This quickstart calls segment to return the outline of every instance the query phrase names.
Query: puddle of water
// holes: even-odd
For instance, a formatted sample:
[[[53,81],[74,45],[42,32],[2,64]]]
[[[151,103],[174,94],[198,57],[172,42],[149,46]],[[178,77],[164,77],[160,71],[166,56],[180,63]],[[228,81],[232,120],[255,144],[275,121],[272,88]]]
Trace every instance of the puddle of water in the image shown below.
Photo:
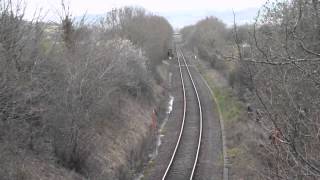
[[[172,111],[174,99],[174,97],[170,95],[169,106],[168,104],[167,114],[169,115]]]
[[[170,95],[165,118],[160,126],[159,130],[158,131],[156,146],[155,150],[150,154],[147,156],[150,158],[149,162],[154,161],[158,154],[158,150],[162,143],[161,139],[165,136],[162,133],[163,130],[166,124],[169,120],[170,115],[173,109],[174,96]],[[142,180],[144,178],[143,171],[142,173],[138,174],[136,178],[133,180]]]
[[[168,108],[167,106],[166,116],[158,131],[158,138],[156,150],[158,150],[158,149],[161,145],[161,138],[165,136],[162,133],[162,132],[164,128],[164,127],[168,121],[173,108],[174,97],[170,95],[169,99]],[[158,155],[156,153],[156,156],[154,158]]]

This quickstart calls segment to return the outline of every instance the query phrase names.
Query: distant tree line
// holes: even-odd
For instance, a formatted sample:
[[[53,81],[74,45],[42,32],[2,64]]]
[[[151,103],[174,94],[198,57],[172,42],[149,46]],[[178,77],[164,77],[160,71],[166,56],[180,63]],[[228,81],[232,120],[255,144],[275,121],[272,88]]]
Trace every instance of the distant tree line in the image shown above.
[[[103,19],[102,24],[106,24],[108,26],[104,26],[112,37],[118,37],[130,40],[135,46],[142,48],[143,52],[145,52],[145,56],[149,58],[150,60],[148,64],[150,70],[153,70],[154,66],[159,64],[163,59],[167,57],[168,48],[171,44],[173,30],[171,26],[167,20],[163,17],[147,13],[144,9],[137,8],[123,7],[125,8],[115,9],[108,13],[106,18]]]
[[[228,30],[226,26],[222,21],[215,17],[211,16],[199,21],[194,25],[189,26],[185,27],[181,30],[182,35],[188,46],[190,48],[199,55],[199,57],[209,62],[210,62],[211,66],[220,69],[221,63],[221,57],[220,57],[224,47],[227,45],[226,39],[228,38]]]

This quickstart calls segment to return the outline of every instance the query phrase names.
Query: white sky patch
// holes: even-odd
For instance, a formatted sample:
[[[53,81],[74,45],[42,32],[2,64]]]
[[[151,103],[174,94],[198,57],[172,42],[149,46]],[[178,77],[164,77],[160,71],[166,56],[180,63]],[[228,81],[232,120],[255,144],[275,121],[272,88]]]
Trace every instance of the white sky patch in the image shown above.
[[[195,0],[191,1],[185,0],[66,0],[66,4],[69,4],[72,12],[76,16],[80,16],[86,13],[91,14],[101,14],[107,12],[113,8],[125,6],[139,6],[143,7],[149,11],[161,14],[162,13],[174,12],[181,11],[189,11],[189,12],[202,10],[205,11],[215,11],[220,12],[233,9],[233,10],[238,11],[244,9],[255,7],[259,7],[264,4],[266,0]],[[61,0],[24,0],[28,3],[27,14],[28,18],[32,17],[35,9],[42,9],[43,13],[45,13],[48,19],[57,18],[60,11],[61,13]]]
[[[217,17],[227,24],[233,23],[233,15],[232,10],[236,11],[237,21],[239,23],[250,23],[254,19],[259,8],[266,3],[267,0],[193,0],[118,0],[65,0],[65,4],[69,6],[73,17],[78,18],[86,14],[88,22],[94,21],[98,18],[104,16],[109,11],[115,8],[126,6],[130,6],[143,7],[149,12],[166,17],[173,26],[175,28],[180,28],[187,25],[193,24],[207,16],[213,16]],[[26,2],[27,6],[26,14],[26,18],[30,20],[33,17],[35,10],[39,11],[41,9],[42,20],[58,22],[62,11],[61,0],[22,0]],[[15,1],[21,1],[19,0],[12,0]],[[268,0],[272,2],[273,0]]]

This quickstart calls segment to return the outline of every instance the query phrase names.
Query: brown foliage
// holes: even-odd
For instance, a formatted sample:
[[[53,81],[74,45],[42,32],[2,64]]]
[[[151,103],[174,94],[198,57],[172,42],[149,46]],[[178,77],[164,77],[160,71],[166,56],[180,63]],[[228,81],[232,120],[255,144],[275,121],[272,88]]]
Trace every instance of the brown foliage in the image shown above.
[[[103,131],[126,124],[127,117],[121,116],[121,109],[127,98],[139,105],[151,105],[155,103],[153,88],[153,81],[146,66],[152,61],[144,55],[140,45],[144,43],[145,50],[151,54],[155,51],[164,51],[162,47],[167,43],[167,37],[171,27],[163,18],[149,15],[142,19],[148,22],[143,26],[150,27],[143,32],[150,34],[148,42],[152,42],[151,38],[155,38],[156,47],[142,41],[136,32],[138,27],[132,25],[144,14],[137,11],[134,17],[130,16],[125,18],[126,27],[119,31],[120,36],[113,36],[114,31],[95,26],[87,26],[82,23],[75,23],[68,9],[62,4],[63,10],[60,23],[54,24],[23,21],[23,8],[13,7],[12,1],[0,1],[0,158],[0,179],[13,179],[17,178],[32,179],[30,170],[23,168],[22,156],[45,163],[54,165],[65,170],[73,170],[83,177],[92,178],[107,178],[109,174],[100,177],[95,171],[91,171],[97,162],[92,160],[97,141],[95,141]],[[149,23],[166,25],[165,29],[158,29],[160,34],[164,31],[167,36],[153,37]],[[17,9],[16,13],[13,9]]]
[[[265,171],[259,170],[263,178],[280,179],[317,179],[320,175],[320,169],[318,161],[320,152],[319,135],[319,91],[319,45],[319,7],[317,1],[312,1],[308,0],[300,1],[296,0],[291,2],[279,2],[265,6],[263,14],[256,22],[251,32],[252,36],[248,39],[250,50],[249,56],[241,56],[242,51],[239,51],[240,63],[243,68],[242,73],[246,73],[252,85],[251,91],[255,98],[251,100],[262,113],[262,118],[261,127],[265,129],[265,133],[269,133],[273,145],[265,144],[264,156],[260,156],[267,162]]]

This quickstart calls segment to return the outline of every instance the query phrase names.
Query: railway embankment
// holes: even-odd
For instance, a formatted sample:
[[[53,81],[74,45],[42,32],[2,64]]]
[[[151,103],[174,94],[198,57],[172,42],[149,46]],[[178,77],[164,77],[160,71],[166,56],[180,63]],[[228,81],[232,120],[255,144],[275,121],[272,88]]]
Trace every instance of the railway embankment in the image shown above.
[[[170,61],[169,72],[172,72],[171,82],[169,86],[169,91],[174,98],[173,109],[166,124],[161,132],[162,140],[162,144],[159,148],[158,155],[148,166],[145,171],[145,179],[174,179],[189,179],[191,176],[194,179],[222,179],[223,174],[222,155],[222,144],[218,113],[212,109],[216,109],[215,105],[211,99],[211,95],[206,86],[199,76],[199,72],[196,72],[189,57],[184,57],[182,52],[177,53],[181,61],[187,61],[181,65],[177,59]],[[198,105],[201,104],[203,116],[203,130],[200,145],[202,146],[197,146],[199,138],[194,133],[198,132],[200,119]],[[193,85],[197,87],[198,97],[202,103],[197,102],[197,94],[193,89]],[[187,127],[181,132],[181,128],[183,124],[183,119]],[[179,139],[180,133],[182,137],[180,138],[181,144],[177,146]],[[198,155],[198,160],[194,164],[196,155]],[[185,103],[188,109],[184,109]],[[199,147],[199,152],[195,150]],[[176,157],[174,157],[174,152],[176,152]],[[192,131],[192,135],[188,136]],[[167,176],[163,175],[167,172]],[[173,167],[167,167],[171,165]],[[192,76],[192,81],[190,76]],[[193,172],[193,167],[195,167]]]
[[[245,168],[246,167],[255,167],[260,161],[256,159],[255,155],[257,148],[254,147],[256,140],[252,138],[256,135],[258,129],[251,120],[250,115],[246,111],[245,105],[237,98],[232,89],[228,84],[228,80],[218,71],[210,67],[210,63],[197,58],[196,63],[197,68],[202,75],[204,80],[206,81],[212,92],[212,97],[217,104],[222,122],[224,126],[224,147],[225,149],[224,156],[225,177],[232,179],[242,177],[250,177],[252,171]]]

